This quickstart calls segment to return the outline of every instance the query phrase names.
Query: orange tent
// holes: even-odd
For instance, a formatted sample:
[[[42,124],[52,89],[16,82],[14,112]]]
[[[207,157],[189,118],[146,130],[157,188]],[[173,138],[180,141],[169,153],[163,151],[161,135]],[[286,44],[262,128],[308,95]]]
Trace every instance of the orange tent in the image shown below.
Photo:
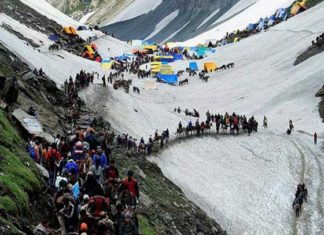
[[[207,62],[205,63],[204,64],[204,70],[208,72],[212,72],[216,70],[217,68],[217,66],[215,62]]]

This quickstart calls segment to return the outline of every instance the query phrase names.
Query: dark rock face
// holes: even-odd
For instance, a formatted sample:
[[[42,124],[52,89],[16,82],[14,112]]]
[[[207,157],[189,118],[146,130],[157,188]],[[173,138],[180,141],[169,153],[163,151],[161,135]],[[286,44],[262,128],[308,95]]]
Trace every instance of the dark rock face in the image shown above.
[[[159,42],[164,40],[177,31],[181,29],[176,35],[169,39],[171,41],[181,41],[189,39],[213,28],[212,24],[221,16],[226,12],[239,1],[237,0],[163,0],[163,2],[154,10],[148,13],[126,21],[116,23],[103,27],[102,30],[111,33],[113,32],[116,37],[122,40],[143,39],[150,35],[154,30],[157,24],[174,11],[179,10],[178,16],[168,25],[156,35],[149,39]],[[205,20],[208,17],[219,9],[219,12],[201,26],[199,27]]]

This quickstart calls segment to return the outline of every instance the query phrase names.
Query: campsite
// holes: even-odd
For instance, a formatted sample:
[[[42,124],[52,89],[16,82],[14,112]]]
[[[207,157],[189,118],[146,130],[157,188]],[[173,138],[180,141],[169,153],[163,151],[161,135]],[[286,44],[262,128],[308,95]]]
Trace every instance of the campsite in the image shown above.
[[[211,0],[177,1],[158,0],[110,1],[18,0],[3,0],[0,7],[0,234],[67,235],[125,235],[202,234],[211,235],[262,234],[312,235],[322,234],[324,230],[323,198],[324,194],[324,147],[323,143],[324,101],[323,67],[324,57],[324,2],[319,0],[228,0],[216,2]]]

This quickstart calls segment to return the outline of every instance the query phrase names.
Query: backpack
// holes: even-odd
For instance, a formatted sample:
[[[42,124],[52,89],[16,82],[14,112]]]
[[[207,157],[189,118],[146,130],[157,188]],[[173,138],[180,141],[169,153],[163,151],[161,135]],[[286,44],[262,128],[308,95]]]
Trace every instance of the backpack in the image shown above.
[[[32,147],[29,143],[27,146],[27,151],[31,158],[34,160],[36,159],[36,153],[34,147]]]

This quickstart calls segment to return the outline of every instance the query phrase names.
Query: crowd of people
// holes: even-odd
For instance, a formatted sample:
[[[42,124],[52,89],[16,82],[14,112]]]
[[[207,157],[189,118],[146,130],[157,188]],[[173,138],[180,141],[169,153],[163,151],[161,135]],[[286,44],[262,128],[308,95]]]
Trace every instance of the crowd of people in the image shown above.
[[[58,135],[52,144],[42,149],[37,139],[32,139],[28,145],[38,147],[34,149],[36,153],[35,161],[41,164],[48,170],[49,174],[48,186],[47,191],[53,193],[54,197],[54,206],[56,213],[59,226],[59,234],[116,234],[125,235],[138,233],[138,224],[136,214],[136,207],[138,203],[139,195],[139,188],[133,171],[128,170],[126,177],[122,179],[114,160],[111,156],[111,147],[108,141],[108,137],[104,134],[97,132],[94,124],[92,124],[84,130],[80,128],[76,129],[74,137],[70,138]],[[132,137],[125,143],[131,148]],[[119,144],[124,144],[122,137]],[[46,224],[46,219],[39,226]]]

